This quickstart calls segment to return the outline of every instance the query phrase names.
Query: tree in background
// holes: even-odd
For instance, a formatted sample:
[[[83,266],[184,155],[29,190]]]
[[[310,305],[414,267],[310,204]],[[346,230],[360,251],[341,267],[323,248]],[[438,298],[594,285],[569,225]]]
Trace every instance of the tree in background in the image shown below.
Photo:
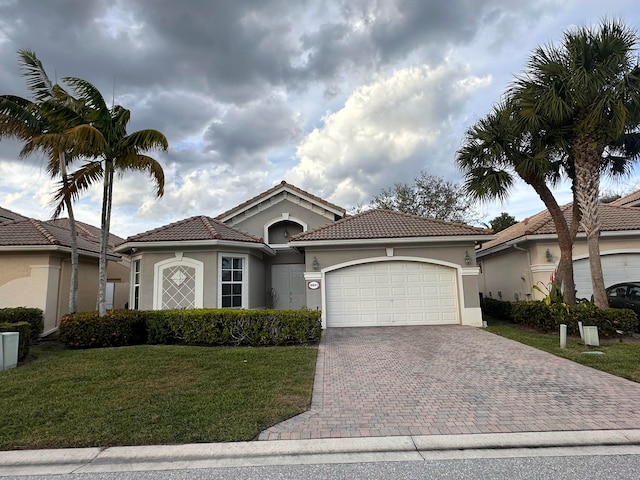
[[[33,100],[11,95],[0,95],[0,137],[12,137],[25,142],[19,156],[24,158],[38,151],[48,156],[49,160],[46,168],[52,179],[59,178],[60,189],[68,194],[69,177],[68,168],[72,161],[91,154],[96,140],[96,132],[83,116],[86,110],[83,104],[72,97],[59,85],[50,81],[41,62],[32,50],[18,50],[18,56],[28,88],[32,95]],[[77,309],[78,275],[78,252],[76,226],[72,200],[69,195],[63,194],[60,198],[54,214],[55,219],[64,209],[68,213],[71,238],[71,270],[70,274],[69,313],[75,313]]]
[[[383,190],[371,199],[370,207],[396,211],[409,214],[434,218],[453,222],[470,223],[476,220],[473,200],[469,196],[462,185],[456,184],[434,175],[430,175],[422,170],[419,176],[415,178],[411,184],[403,183],[395,183],[393,187]]]
[[[640,125],[640,67],[635,49],[638,39],[636,31],[617,21],[603,20],[597,28],[580,27],[566,31],[560,46],[537,47],[531,55],[525,73],[517,79],[509,94],[519,106],[519,121],[531,131],[553,131],[562,142],[556,144],[565,155],[574,174],[574,200],[580,211],[581,225],[587,237],[594,302],[600,309],[608,306],[603,277],[599,245],[601,223],[598,211],[600,177],[607,171],[617,174],[626,173],[630,167],[630,161],[637,158],[640,148],[638,129]]]
[[[518,223],[514,216],[510,215],[506,212],[502,212],[500,215],[496,217],[492,220],[490,220],[489,224],[494,233],[497,233],[509,227]]]
[[[146,129],[127,134],[127,126],[130,119],[130,111],[118,104],[109,109],[100,91],[89,82],[75,77],[67,77],[62,80],[71,87],[79,100],[89,107],[87,118],[100,134],[101,140],[92,154],[95,159],[80,167],[73,175],[67,193],[76,198],[92,184],[101,179],[103,184],[101,223],[102,235],[99,268],[98,312],[100,316],[104,316],[106,312],[107,254],[113,198],[114,176],[116,172],[123,174],[128,171],[140,171],[148,173],[155,183],[155,193],[159,198],[164,193],[164,172],[159,162],[145,153],[153,150],[168,151],[168,141],[162,133],[156,130]],[[60,199],[63,194],[59,191],[56,198]]]

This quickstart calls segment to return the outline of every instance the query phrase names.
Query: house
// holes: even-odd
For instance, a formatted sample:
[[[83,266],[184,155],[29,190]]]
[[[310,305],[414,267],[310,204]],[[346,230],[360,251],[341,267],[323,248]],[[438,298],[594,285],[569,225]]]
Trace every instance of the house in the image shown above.
[[[294,309],[303,307],[323,310],[323,327],[338,326],[452,324],[481,325],[474,247],[476,243],[494,238],[483,229],[389,211],[373,210],[349,217],[344,209],[283,181],[274,187],[215,217],[195,216],[130,237],[114,250],[131,256],[132,264],[130,307],[142,309],[190,308],[275,308]]]
[[[485,296],[496,299],[513,300],[540,299],[544,295],[532,289],[532,285],[547,286],[559,262],[560,252],[557,242],[557,233],[549,212],[545,210],[498,233],[495,239],[483,244],[476,254],[481,272],[479,290]],[[640,281],[640,208],[634,208],[634,203],[640,203],[640,191],[608,204],[599,204],[599,214],[602,225],[600,240],[600,249],[604,280],[606,286],[625,281]],[[580,227],[573,248],[574,277],[578,298],[591,298],[592,288],[586,236]],[[572,204],[566,204],[562,209],[566,219],[570,221],[572,214]]]
[[[59,320],[68,310],[70,288],[71,256],[71,237],[68,219],[41,221],[22,216],[0,207],[0,308],[24,306],[42,308],[44,315],[44,335],[57,330]],[[98,285],[98,263],[100,248],[100,229],[77,221],[77,230],[79,255],[78,311],[91,311],[96,309]],[[113,245],[124,240],[111,234],[108,257],[107,282],[108,307],[123,309],[128,299],[129,287],[129,262],[127,258],[112,251]]]

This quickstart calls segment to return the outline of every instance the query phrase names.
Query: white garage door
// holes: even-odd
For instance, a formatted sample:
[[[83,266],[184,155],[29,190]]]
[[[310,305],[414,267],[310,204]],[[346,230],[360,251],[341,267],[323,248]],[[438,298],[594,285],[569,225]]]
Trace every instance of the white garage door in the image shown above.
[[[636,253],[602,255],[601,257],[605,287],[618,283],[633,281],[640,281],[640,254]],[[592,287],[589,263],[589,258],[574,261],[574,276],[578,298],[590,298],[593,292]]]
[[[327,273],[325,281],[326,285],[327,327],[451,324],[459,324],[456,272],[453,268],[424,263],[403,261],[387,261],[356,265]]]

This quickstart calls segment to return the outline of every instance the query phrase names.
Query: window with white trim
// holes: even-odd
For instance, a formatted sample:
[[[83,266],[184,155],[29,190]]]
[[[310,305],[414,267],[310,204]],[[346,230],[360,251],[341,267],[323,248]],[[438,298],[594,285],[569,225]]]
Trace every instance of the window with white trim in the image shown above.
[[[240,256],[221,254],[219,258],[220,260],[219,305],[223,308],[246,308],[247,289],[247,275],[246,268],[248,260],[246,256]]]
[[[138,310],[139,308],[140,284],[140,260],[133,260],[132,277],[132,290],[131,305],[131,309]]]

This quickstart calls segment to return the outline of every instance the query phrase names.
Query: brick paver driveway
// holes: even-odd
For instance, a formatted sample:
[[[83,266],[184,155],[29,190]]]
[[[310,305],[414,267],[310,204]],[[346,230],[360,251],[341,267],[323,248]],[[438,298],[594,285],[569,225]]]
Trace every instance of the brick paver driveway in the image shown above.
[[[640,385],[560,358],[473,327],[457,326],[429,326],[421,327],[327,328],[319,350],[312,405],[309,411],[267,429],[259,437],[264,440],[403,435],[554,431],[640,428]]]

